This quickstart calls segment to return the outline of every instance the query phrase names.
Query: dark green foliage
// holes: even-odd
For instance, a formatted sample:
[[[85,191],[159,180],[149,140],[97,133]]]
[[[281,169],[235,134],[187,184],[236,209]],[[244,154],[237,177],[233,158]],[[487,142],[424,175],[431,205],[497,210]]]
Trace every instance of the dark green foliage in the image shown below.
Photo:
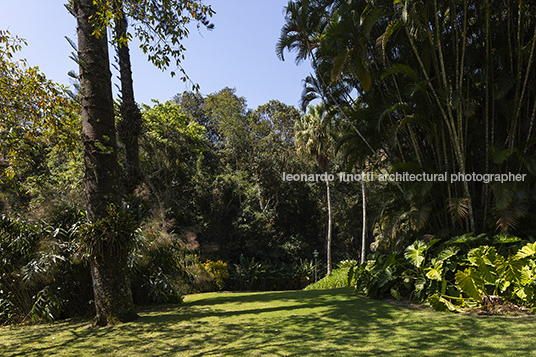
[[[343,142],[338,145],[354,168],[365,163],[376,171],[395,173],[428,174],[448,173],[447,180],[453,175],[468,174],[471,180],[410,181],[383,184],[379,193],[371,197],[380,206],[374,217],[375,249],[384,252],[400,249],[430,233],[441,239],[467,232],[480,233],[512,232],[524,238],[534,234],[535,160],[534,156],[536,107],[533,64],[536,52],[535,3],[520,1],[403,1],[381,0],[375,1],[291,0],[286,7],[285,20],[276,50],[282,60],[285,50],[295,52],[297,61],[309,60],[314,72],[304,80],[303,104],[320,99],[327,109],[334,113],[342,132]],[[521,181],[497,182],[497,176],[490,180],[490,175],[525,174]]]
[[[19,220],[15,221],[0,216],[1,250],[2,264],[0,270],[0,324],[16,323],[30,320],[35,322],[50,321],[88,314],[94,312],[92,284],[88,261],[89,255],[92,251],[82,238],[88,231],[89,225],[82,211],[72,206],[55,207],[54,226],[43,224],[30,224]],[[182,291],[181,286],[194,278],[187,275],[185,267],[190,264],[180,245],[155,247],[137,228],[144,215],[143,211],[126,206],[113,212],[110,227],[122,229],[132,235],[130,246],[132,251],[128,259],[132,272],[132,289],[138,302],[143,304],[168,302],[177,303],[182,302]]]
[[[182,303],[182,294],[188,292],[187,287],[193,284],[195,276],[190,272],[192,267],[197,264],[196,256],[181,245],[181,240],[175,235],[158,234],[152,235],[146,231],[136,236],[136,246],[130,258],[131,278],[134,299],[136,304],[167,303]]]
[[[1,249],[0,282],[0,305],[3,309],[0,313],[1,318],[0,322],[3,324],[20,321],[20,314],[30,309],[32,304],[31,299],[31,293],[22,288],[22,278],[20,271],[25,264],[29,261],[35,249],[35,245],[38,239],[36,227],[25,224],[24,222],[12,220],[4,216],[0,216]]]
[[[139,227],[146,215],[144,208],[140,205],[136,207],[127,204],[117,207],[112,204],[107,209],[108,216],[91,223],[87,222],[81,226],[81,231],[78,235],[87,255],[110,254],[118,254],[121,252],[128,255],[134,244],[134,236]]]
[[[231,272],[230,283],[232,289],[244,291],[292,290],[302,289],[314,280],[314,264],[310,261],[305,260],[292,264],[287,264],[283,262],[278,263],[274,263],[268,260],[258,261],[254,258],[248,259],[241,254],[239,264],[235,264],[234,268]]]
[[[87,265],[80,253],[80,245],[74,238],[78,228],[78,222],[67,228],[59,227],[55,229],[43,224],[35,225],[20,221],[13,221],[2,216],[0,231],[2,235],[2,272],[0,281],[2,316],[2,323],[22,322],[28,319],[35,321],[50,321],[60,318],[82,315],[90,311],[91,307],[88,303],[92,296],[91,281]]]

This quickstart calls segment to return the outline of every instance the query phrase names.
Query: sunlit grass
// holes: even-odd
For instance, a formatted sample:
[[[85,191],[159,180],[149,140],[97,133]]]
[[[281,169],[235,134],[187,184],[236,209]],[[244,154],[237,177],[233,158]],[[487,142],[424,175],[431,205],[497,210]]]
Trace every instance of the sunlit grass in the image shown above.
[[[5,327],[0,328],[0,356],[7,356],[528,356],[536,354],[536,342],[533,337],[536,326],[536,319],[486,318],[410,309],[357,296],[348,288],[341,289],[258,293],[212,293],[187,296],[184,304],[153,307],[140,311],[141,318],[134,322],[108,328],[90,328],[87,322],[65,322],[49,325]]]

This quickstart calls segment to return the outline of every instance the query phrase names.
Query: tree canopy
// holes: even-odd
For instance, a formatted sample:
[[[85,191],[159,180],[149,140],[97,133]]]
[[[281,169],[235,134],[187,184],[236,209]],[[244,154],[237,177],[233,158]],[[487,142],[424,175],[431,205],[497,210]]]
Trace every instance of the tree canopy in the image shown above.
[[[394,233],[404,225],[417,234],[433,233],[442,236],[458,232],[531,232],[532,213],[530,199],[534,194],[535,157],[534,152],[535,135],[533,130],[536,107],[534,100],[534,58],[536,26],[533,20],[534,6],[523,2],[428,1],[424,2],[405,1],[345,2],[316,0],[290,1],[286,9],[286,20],[277,47],[277,54],[283,59],[284,50],[295,51],[297,61],[310,59],[316,72],[305,80],[304,103],[320,97],[328,107],[337,109],[339,119],[349,125],[347,141],[355,148],[351,152],[358,153],[380,169],[395,172],[426,173],[447,173],[448,177],[464,177],[448,184],[437,182],[406,182],[399,185],[402,192],[385,201],[383,212],[377,219],[378,239],[382,240],[381,226]],[[470,179],[476,174],[508,174],[525,174],[526,180],[503,182]]]

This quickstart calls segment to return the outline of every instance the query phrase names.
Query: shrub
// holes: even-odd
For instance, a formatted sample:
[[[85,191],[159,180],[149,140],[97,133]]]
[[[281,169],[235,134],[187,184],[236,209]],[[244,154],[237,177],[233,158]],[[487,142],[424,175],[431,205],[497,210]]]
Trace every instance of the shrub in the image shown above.
[[[283,262],[273,262],[269,260],[261,261],[257,261],[253,258],[249,259],[241,255],[240,257],[239,264],[235,264],[231,272],[229,282],[232,289],[243,291],[263,291],[286,290],[294,290],[301,289],[308,285],[314,278],[314,264],[307,260],[303,260],[290,264]]]
[[[349,287],[351,283],[349,279],[349,271],[357,266],[357,262],[352,260],[347,260],[339,263],[337,268],[333,270],[331,274],[312,284],[306,287],[305,290],[326,289],[338,288],[343,287]]]
[[[356,291],[374,298],[381,298],[389,295],[397,299],[409,299],[419,302],[426,302],[439,310],[457,311],[466,307],[482,306],[493,301],[507,301],[532,306],[536,306],[536,299],[534,293],[536,286],[536,243],[524,241],[517,237],[502,235],[491,237],[484,235],[474,236],[470,233],[441,242],[437,240],[426,241],[417,241],[403,250],[399,250],[387,255],[372,254],[367,262],[348,271],[348,278],[356,287]]]
[[[189,292],[189,287],[194,280],[193,268],[198,264],[197,256],[184,247],[178,235],[155,231],[151,232],[139,230],[134,238],[134,249],[130,257],[131,281],[133,296],[136,304],[182,303],[182,295]]]
[[[209,273],[212,278],[214,283],[218,290],[223,290],[225,285],[225,281],[229,278],[229,272],[227,267],[227,263],[226,263],[221,260],[219,260],[216,262],[208,260],[203,264],[204,269]]]
[[[75,239],[78,226],[78,222],[68,226],[54,228],[46,225],[42,222],[38,224],[32,224],[18,220],[11,220],[6,217],[0,217],[0,257],[3,263],[0,269],[0,323],[5,324],[22,322],[29,319],[36,322],[41,321],[52,321],[56,319],[70,317],[87,313],[91,308],[88,303],[92,299],[91,279],[89,269],[84,259],[80,254],[80,246]]]

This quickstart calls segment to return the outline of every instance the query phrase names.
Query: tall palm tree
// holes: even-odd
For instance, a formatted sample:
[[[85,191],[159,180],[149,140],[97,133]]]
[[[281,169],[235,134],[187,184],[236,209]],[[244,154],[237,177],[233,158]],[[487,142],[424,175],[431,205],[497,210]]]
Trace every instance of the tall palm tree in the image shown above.
[[[298,153],[313,159],[323,172],[328,172],[332,158],[333,146],[333,138],[331,128],[331,118],[327,113],[326,108],[321,104],[308,107],[308,113],[302,116],[296,123],[295,143]],[[330,191],[330,182],[327,176],[325,182],[326,186],[328,217],[328,223],[326,239],[327,273],[329,276],[332,270],[331,253],[332,229],[332,217]]]
[[[521,226],[531,229],[530,198],[535,192],[536,157],[534,153],[536,112],[536,70],[534,66],[536,55],[536,4],[518,0],[502,2],[465,0],[394,1],[388,0],[362,1],[312,0],[293,0],[287,7],[286,19],[277,48],[281,59],[284,48],[297,52],[297,61],[309,59],[316,73],[307,79],[303,101],[320,98],[327,108],[338,107],[340,118],[348,122],[347,135],[353,130],[357,136],[351,143],[360,154],[366,151],[377,163],[386,162],[388,170],[403,170],[411,173],[488,174],[527,173],[528,181],[512,183],[459,180],[451,183],[410,182],[400,183],[402,194],[392,194],[392,200],[382,200],[381,222],[401,222],[395,217],[405,217],[405,223],[412,232],[436,232],[440,236],[469,232],[511,231]],[[388,229],[397,242],[401,231]],[[348,94],[358,92],[360,97],[352,99]]]

